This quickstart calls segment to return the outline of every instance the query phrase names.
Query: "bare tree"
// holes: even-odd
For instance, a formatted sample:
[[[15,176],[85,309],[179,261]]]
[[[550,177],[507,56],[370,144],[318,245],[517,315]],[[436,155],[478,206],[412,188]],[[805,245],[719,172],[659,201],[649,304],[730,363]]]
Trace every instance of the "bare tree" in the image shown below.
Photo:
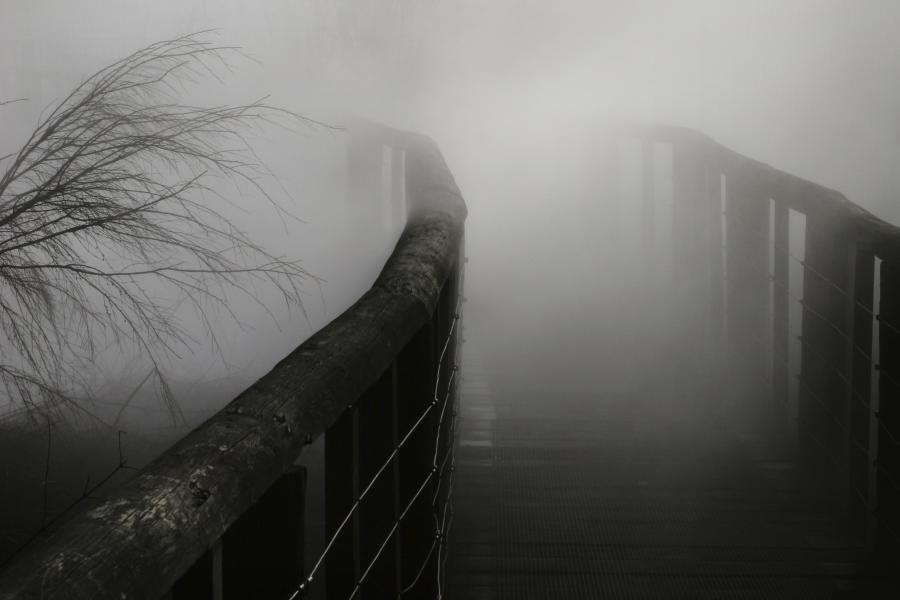
[[[151,361],[158,389],[174,415],[178,413],[159,362],[194,341],[178,316],[186,304],[212,334],[207,312],[212,305],[232,316],[225,296],[237,292],[258,300],[256,284],[272,285],[289,305],[302,307],[299,283],[310,276],[297,261],[273,255],[243,232],[225,214],[228,197],[253,194],[252,201],[264,200],[284,218],[290,215],[266,190],[275,180],[248,143],[247,132],[267,124],[316,123],[260,100],[246,105],[202,107],[180,103],[181,84],[229,70],[228,58],[239,50],[214,43],[206,31],[152,44],[94,73],[41,118],[33,133],[17,151],[0,158],[0,383],[27,407],[84,406],[79,399],[84,370],[102,344],[113,343],[134,346]],[[163,301],[158,294],[161,285],[169,289],[176,303]]]

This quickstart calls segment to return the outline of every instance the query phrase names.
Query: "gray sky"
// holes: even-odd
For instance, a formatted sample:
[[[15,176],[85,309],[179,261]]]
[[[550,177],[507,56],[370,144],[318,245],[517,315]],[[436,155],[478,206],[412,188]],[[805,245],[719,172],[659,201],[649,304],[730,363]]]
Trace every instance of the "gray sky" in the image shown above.
[[[590,120],[598,114],[693,125],[752,155],[844,189],[862,204],[887,211],[898,130],[898,44],[894,35],[900,22],[900,5],[890,0],[664,0],[612,1],[457,0],[453,2],[282,0],[249,3],[239,1],[1,0],[0,96],[31,98],[34,108],[46,104],[85,74],[138,46],[188,31],[218,27],[223,42],[240,45],[261,64],[240,64],[226,91],[215,87],[216,97],[272,94],[276,101],[301,111],[323,112],[338,107],[441,135],[493,130],[498,137],[521,128],[522,121]]]

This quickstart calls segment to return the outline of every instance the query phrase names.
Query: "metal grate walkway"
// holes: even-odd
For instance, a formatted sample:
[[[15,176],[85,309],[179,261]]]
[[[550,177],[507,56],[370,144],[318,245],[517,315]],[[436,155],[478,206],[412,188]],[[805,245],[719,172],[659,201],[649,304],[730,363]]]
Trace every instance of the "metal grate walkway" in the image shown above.
[[[455,516],[450,540],[449,597],[458,600],[585,598],[721,599],[740,598],[892,598],[879,578],[867,575],[862,541],[855,538],[834,495],[805,475],[793,458],[793,445],[770,410],[746,410],[746,400],[708,392],[720,385],[683,362],[651,375],[653,381],[631,381],[629,387],[604,384],[611,375],[591,372],[591,361],[566,361],[568,372],[558,365],[568,340],[544,340],[510,358],[479,351],[478,327],[463,348],[459,444],[456,465]],[[590,356],[596,349],[568,349],[576,356]]]

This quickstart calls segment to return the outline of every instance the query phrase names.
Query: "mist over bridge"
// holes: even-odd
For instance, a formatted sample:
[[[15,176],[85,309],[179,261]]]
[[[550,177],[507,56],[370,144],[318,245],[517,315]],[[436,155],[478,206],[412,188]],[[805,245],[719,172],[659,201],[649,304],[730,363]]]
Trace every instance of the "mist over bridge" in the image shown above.
[[[135,478],[47,536],[0,575],[0,597],[171,597],[175,598],[316,597],[584,598],[875,597],[889,592],[898,539],[897,390],[900,299],[895,289],[900,234],[836,193],[740,156],[694,132],[669,128],[628,129],[597,163],[605,184],[594,193],[616,199],[616,223],[588,224],[566,247],[590,249],[551,275],[539,271],[541,243],[516,249],[521,263],[536,265],[531,282],[509,282],[509,294],[490,297],[465,286],[462,226],[466,208],[436,145],[424,138],[371,125],[350,159],[353,184],[363,194],[390,180],[392,210],[409,214],[406,231],[373,289],[238,398]],[[541,292],[542,274],[555,283]]]
[[[569,276],[554,293],[520,294],[514,316],[469,291],[462,356],[461,413],[450,568],[452,598],[821,598],[890,597],[895,594],[898,533],[897,397],[895,263],[900,231],[876,219],[837,192],[747,158],[694,131],[670,127],[642,127],[620,131],[594,159],[602,180],[591,201],[605,203],[615,223],[593,223],[593,228],[559,227],[586,233],[560,253],[576,264],[557,263]],[[527,246],[518,248],[524,264],[540,264]],[[591,249],[590,265],[580,267],[576,248]],[[559,211],[547,219],[577,221],[585,216]]]

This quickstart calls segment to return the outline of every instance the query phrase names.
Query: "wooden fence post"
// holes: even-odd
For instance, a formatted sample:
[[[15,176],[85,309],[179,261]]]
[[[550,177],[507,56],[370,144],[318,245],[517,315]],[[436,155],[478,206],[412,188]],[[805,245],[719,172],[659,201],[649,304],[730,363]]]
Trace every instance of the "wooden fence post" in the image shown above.
[[[393,516],[395,507],[393,471],[397,464],[392,459],[387,469],[377,480],[361,503],[360,511],[361,537],[360,561],[363,572],[372,563],[372,568],[363,584],[361,597],[370,597],[370,592],[377,592],[374,597],[395,597],[397,593],[395,556],[388,545],[382,549],[382,545],[394,526]],[[360,485],[364,489],[389,458],[394,449],[393,420],[392,412],[394,391],[393,386],[395,368],[391,367],[359,400],[359,420],[363,424],[359,432],[358,458]]]
[[[681,141],[673,145],[672,170],[672,230],[671,234],[672,272],[669,276],[670,291],[680,313],[684,316],[682,333],[695,336],[706,330],[708,319],[706,290],[708,273],[707,260],[708,212],[706,202],[706,169],[701,151],[697,144],[690,141]]]
[[[170,592],[170,600],[215,600],[213,595],[214,579],[213,550],[209,550],[175,583]]]
[[[393,514],[394,521],[399,526],[394,535],[393,543],[394,565],[394,578],[393,589],[402,592],[404,585],[404,574],[403,570],[404,554],[400,524],[400,520],[404,507],[402,503],[402,484],[403,474],[401,469],[399,449],[397,454],[394,458],[391,472],[392,476],[391,481],[392,486]],[[391,436],[393,447],[399,448],[400,437],[406,433],[401,432],[398,369],[396,360],[392,365],[390,373],[391,379]]]
[[[405,432],[414,426],[433,399],[434,376],[436,367],[434,323],[432,319],[420,330],[400,353],[397,362],[397,393],[400,431]],[[401,565],[404,588],[411,586],[422,568],[428,572],[428,564],[423,565],[432,542],[434,529],[428,487],[412,504],[400,526],[401,543],[403,550]],[[427,419],[410,437],[400,452],[400,508],[406,508],[412,500],[432,468],[433,431]],[[413,599],[432,597],[434,593],[433,578],[427,578],[424,573],[404,597]]]
[[[900,532],[900,490],[897,485],[900,480],[900,439],[900,257],[884,257],[881,267],[881,283],[879,341],[879,371],[878,449],[877,458],[878,515],[884,525],[879,533],[879,555],[886,557],[896,557],[900,551],[900,542],[896,539]]]
[[[224,536],[222,557],[224,600],[236,600],[287,597],[300,583],[303,573],[303,534],[306,476],[306,469],[298,467],[288,471],[235,523],[231,526]]]
[[[863,245],[857,245],[855,256],[852,305],[853,319],[852,346],[849,350],[851,383],[850,388],[850,433],[858,443],[851,446],[850,464],[851,506],[856,506],[857,523],[862,531],[870,530],[871,510],[877,503],[877,498],[870,495],[869,491],[872,487],[871,468],[876,452],[870,438],[870,425],[873,418],[871,402],[872,392],[871,385],[873,364],[871,359],[872,345],[875,268],[875,257],[871,249]],[[855,493],[854,488],[862,494],[862,499]]]
[[[330,539],[338,529],[360,493],[359,480],[359,423],[357,406],[355,405],[346,409],[339,419],[325,434],[325,459],[326,539]],[[360,575],[359,511],[356,511],[335,542],[326,559],[326,584],[328,597],[348,597]]]
[[[767,191],[759,187],[759,183],[746,173],[734,171],[728,173],[725,217],[726,257],[726,313],[729,344],[734,350],[743,375],[757,377],[768,372],[769,343],[767,326],[769,305],[768,290],[768,252],[769,204]]]
[[[673,146],[673,227],[672,235],[674,262],[678,275],[686,278],[686,284],[695,291],[704,279],[706,262],[705,256],[708,221],[706,207],[706,173],[700,150],[695,143],[683,141]]]
[[[790,392],[789,354],[790,342],[790,262],[789,246],[790,242],[790,212],[785,202],[776,197],[773,204],[772,277],[772,329],[771,384],[773,401],[776,407],[787,407]]]
[[[807,446],[806,458],[832,475],[834,483],[843,491],[849,481],[849,424],[847,415],[849,369],[846,358],[848,344],[852,344],[852,312],[848,311],[847,296],[852,293],[851,269],[852,247],[840,229],[839,222],[833,215],[808,212],[804,269],[803,324],[801,351],[801,380],[799,392],[798,418],[802,421],[799,425],[818,441]]]
[[[725,336],[725,285],[724,240],[722,204],[723,183],[721,169],[714,157],[708,156],[705,174],[705,195],[707,231],[706,242],[708,271],[707,275],[710,341],[711,347],[716,350],[720,349]]]

